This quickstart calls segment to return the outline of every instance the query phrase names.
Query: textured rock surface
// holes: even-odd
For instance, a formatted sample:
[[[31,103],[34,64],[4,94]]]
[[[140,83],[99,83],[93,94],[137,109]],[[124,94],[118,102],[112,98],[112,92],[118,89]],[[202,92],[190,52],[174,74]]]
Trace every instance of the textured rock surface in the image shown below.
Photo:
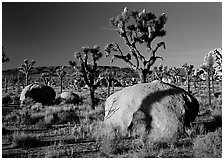
[[[80,101],[80,97],[76,94],[72,92],[63,92],[60,94],[60,98],[66,102],[67,103],[79,103]]]
[[[54,89],[49,86],[44,85],[40,84],[31,84],[27,86],[26,86],[21,93],[20,97],[20,101],[22,105],[24,101],[27,97],[28,97],[32,98],[34,101],[44,104],[51,104],[53,101],[56,95],[55,91],[54,90]]]
[[[184,126],[188,126],[190,122],[194,120],[198,113],[199,109],[199,105],[196,99],[182,89],[178,87],[165,83],[158,81],[153,81],[152,83],[140,84],[125,88],[117,92],[112,95],[106,100],[105,107],[105,117],[104,121],[107,126],[112,127],[110,128],[119,126],[123,131],[127,131],[127,129],[131,129],[133,131],[138,134],[143,134],[147,133],[149,140],[154,142],[166,140],[167,141],[175,141],[179,134],[179,133],[183,131]]]

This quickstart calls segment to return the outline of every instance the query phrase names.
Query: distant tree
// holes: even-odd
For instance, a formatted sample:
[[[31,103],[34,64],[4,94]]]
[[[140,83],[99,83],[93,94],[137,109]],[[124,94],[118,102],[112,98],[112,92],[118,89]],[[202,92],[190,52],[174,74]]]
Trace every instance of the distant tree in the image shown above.
[[[170,68],[168,72],[169,72],[169,74],[171,77],[173,81],[173,83],[177,85],[178,79],[177,77],[180,72],[180,69],[175,67],[171,67],[173,68]]]
[[[185,70],[186,74],[187,85],[187,89],[189,93],[191,92],[190,89],[190,81],[192,77],[194,66],[192,64],[188,64],[186,63],[182,66]]]
[[[112,92],[114,92],[114,85],[116,73],[116,71],[114,70],[107,69],[104,74],[104,76],[107,82],[108,91],[107,96],[108,98],[110,95],[110,86],[112,86]]]
[[[57,70],[56,68],[56,73],[60,80],[60,93],[62,93],[63,89],[63,79],[66,74],[65,69],[64,71],[65,67],[63,66],[59,67]]]
[[[208,91],[208,95],[209,105],[211,105],[211,88],[210,83],[211,79],[213,84],[214,65],[215,63],[215,58],[214,51],[210,51],[204,58],[204,61],[202,65],[201,66],[202,69],[207,73],[207,77]]]
[[[3,80],[3,85],[5,89],[5,93],[9,92],[8,91],[8,87],[10,79],[8,77],[4,77]]]
[[[113,26],[117,27],[117,31],[118,35],[122,38],[130,50],[125,54],[125,52],[121,50],[120,46],[115,42],[107,44],[104,50],[107,54],[106,56],[110,56],[114,52],[111,62],[116,58],[120,59],[124,61],[133,69],[138,73],[142,83],[146,83],[147,79],[147,75],[153,73],[150,69],[157,59],[164,59],[161,57],[156,55],[157,50],[161,47],[165,48],[165,42],[158,42],[154,49],[151,46],[153,40],[158,37],[162,37],[166,35],[166,31],[164,30],[164,26],[167,21],[167,17],[163,14],[157,18],[154,14],[150,12],[146,12],[144,8],[142,11],[130,11],[125,7],[123,12],[115,18],[111,18],[110,22]],[[147,60],[140,51],[137,47],[137,43],[138,44],[145,46],[147,55],[149,55],[149,59]]]
[[[164,67],[160,62],[160,64],[157,68],[155,65],[154,70],[154,71],[156,78],[157,79],[161,81],[162,81],[163,78],[168,77],[169,77],[168,67],[165,65]]]
[[[25,77],[26,87],[29,83],[29,78],[28,80],[29,76],[29,75],[31,71],[32,70],[35,63],[36,62],[34,60],[32,60],[30,64],[29,61],[26,59],[25,58],[23,65],[22,63],[20,68],[19,66],[19,71],[23,73],[24,75],[25,73]]]
[[[10,60],[6,55],[4,51],[4,48],[2,46],[2,63],[8,62]]]
[[[217,79],[220,77],[221,80],[222,78],[222,73],[221,75],[222,71],[222,50],[220,47],[219,49],[215,49],[214,52],[215,59],[215,63],[214,67],[215,71],[214,78]]]
[[[99,85],[99,80],[100,82],[99,75],[100,73],[98,69],[97,68],[97,64],[98,60],[103,56],[102,52],[100,52],[100,47],[96,45],[92,48],[88,47],[82,47],[82,50],[80,51],[75,52],[75,58],[78,59],[81,65],[79,72],[81,72],[85,82],[88,87],[89,87],[90,91],[91,101],[91,105],[92,109],[95,109],[95,98],[94,93],[97,88]],[[77,69],[75,61],[68,61],[69,64]],[[92,63],[87,62],[90,58]]]
[[[49,85],[49,83],[51,79],[50,74],[48,73],[43,73],[42,72],[41,77],[45,85]]]

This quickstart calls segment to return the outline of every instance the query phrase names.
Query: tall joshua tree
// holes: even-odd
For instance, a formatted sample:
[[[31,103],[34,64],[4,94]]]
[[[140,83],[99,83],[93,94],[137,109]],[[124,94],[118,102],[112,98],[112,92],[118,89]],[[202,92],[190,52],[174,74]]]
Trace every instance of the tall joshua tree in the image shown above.
[[[193,77],[191,77],[193,72],[194,66],[191,64],[189,64],[185,63],[182,67],[185,69],[187,81],[187,89],[190,94],[190,79]]]
[[[57,70],[56,68],[56,73],[57,75],[60,79],[60,93],[62,93],[63,89],[63,79],[66,74],[66,71],[65,73],[64,68],[66,67],[63,66],[59,67]]]
[[[35,63],[35,61],[33,60],[29,63],[30,62],[26,59],[25,58],[23,65],[22,63],[20,68],[19,66],[19,71],[23,73],[24,75],[25,73],[25,77],[26,87],[29,83],[29,78],[28,80],[31,69],[32,70]]]
[[[209,105],[211,105],[211,89],[210,82],[213,75],[212,76],[213,72],[214,68],[213,68],[215,60],[214,53],[215,52],[211,51],[204,57],[204,61],[202,65],[201,66],[202,69],[207,73],[207,77],[208,91],[208,95]]]
[[[102,57],[102,52],[100,52],[100,47],[96,45],[92,48],[88,47],[82,47],[82,50],[77,52],[75,52],[75,58],[78,59],[81,65],[80,69],[79,71],[81,72],[85,82],[88,87],[89,87],[90,90],[91,102],[92,100],[91,105],[92,109],[95,109],[95,102],[94,93],[96,88],[98,87],[100,79],[99,78],[99,71],[97,68],[97,64],[98,60]],[[68,61],[71,66],[76,67],[76,63],[73,61]],[[90,58],[92,63],[87,62]]]
[[[107,54],[106,56],[111,56],[113,51],[112,63],[115,58],[121,59],[127,63],[131,68],[138,72],[142,83],[146,83],[147,74],[151,74],[150,68],[154,64],[157,59],[164,59],[161,57],[156,55],[157,50],[161,47],[165,48],[165,42],[160,42],[152,49],[151,45],[154,39],[158,37],[162,37],[166,35],[166,31],[164,29],[164,25],[166,24],[167,18],[164,13],[157,18],[156,15],[150,12],[146,12],[144,8],[142,11],[128,11],[127,7],[125,7],[123,12],[115,18],[111,18],[110,22],[113,26],[117,27],[117,32],[119,36],[123,39],[129,50],[125,52],[121,50],[120,46],[114,42],[107,44],[104,50]],[[137,47],[137,43],[146,47],[146,53],[150,58],[146,59]]]

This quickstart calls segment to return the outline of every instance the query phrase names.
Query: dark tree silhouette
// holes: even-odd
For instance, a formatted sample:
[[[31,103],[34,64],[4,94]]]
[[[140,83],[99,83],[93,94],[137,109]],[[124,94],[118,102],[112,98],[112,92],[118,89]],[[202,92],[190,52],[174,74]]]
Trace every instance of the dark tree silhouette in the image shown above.
[[[65,73],[64,68],[66,67],[63,66],[59,67],[57,70],[56,68],[56,73],[60,80],[60,93],[62,93],[63,89],[63,78],[66,74],[66,71]]]
[[[190,81],[192,77],[194,66],[191,64],[189,64],[185,63],[182,67],[184,68],[186,73],[187,87],[188,92],[190,93]]]
[[[81,72],[83,77],[86,84],[89,88],[90,90],[90,94],[92,103],[91,104],[92,109],[95,109],[95,100],[94,93],[98,86],[101,79],[99,77],[100,72],[99,71],[97,68],[97,64],[98,60],[103,56],[102,52],[100,52],[100,47],[96,45],[92,48],[88,47],[82,47],[82,50],[77,52],[75,52],[75,58],[78,59],[81,65],[79,72]],[[72,66],[76,68],[76,62],[74,61],[68,61],[68,63]],[[89,63],[88,60],[90,60],[90,58],[92,63]]]
[[[113,51],[112,63],[115,58],[121,59],[127,63],[130,67],[137,71],[140,77],[142,83],[146,83],[146,78],[148,73],[149,74],[153,72],[149,72],[151,67],[156,61],[158,59],[164,59],[161,57],[156,55],[157,50],[161,47],[165,48],[165,42],[160,42],[152,49],[151,45],[154,39],[158,37],[162,37],[166,35],[166,31],[164,30],[164,26],[168,18],[163,14],[157,18],[152,12],[146,12],[144,8],[143,11],[130,11],[125,7],[123,12],[115,18],[111,18],[110,22],[113,26],[117,27],[117,32],[119,36],[123,39],[129,50],[125,54],[125,52],[121,50],[120,46],[115,42],[107,44],[104,50],[107,54],[106,56],[110,56]],[[146,47],[146,52],[149,56],[148,60],[145,58],[138,48],[137,43]]]
[[[108,91],[107,96],[108,98],[110,95],[110,86],[112,86],[112,90],[114,93],[114,83],[116,80],[115,81],[116,71],[114,70],[107,69],[104,73],[104,76],[107,82]]]

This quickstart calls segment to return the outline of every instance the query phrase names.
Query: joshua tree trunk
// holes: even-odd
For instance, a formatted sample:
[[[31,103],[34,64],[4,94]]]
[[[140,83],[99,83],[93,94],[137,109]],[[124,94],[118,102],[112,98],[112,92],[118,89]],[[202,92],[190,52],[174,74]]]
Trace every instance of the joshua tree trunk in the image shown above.
[[[189,94],[190,92],[190,83],[189,76],[187,76],[187,87]]]
[[[110,95],[110,81],[108,79],[107,88],[108,88],[107,97],[111,96]]]
[[[60,93],[62,93],[63,89],[63,77],[60,77]]]
[[[8,91],[8,83],[7,78],[4,79],[5,87],[5,93],[9,92]]]
[[[139,76],[142,83],[147,83],[146,77],[147,79],[147,74],[146,70],[141,69],[141,70],[138,71]]]
[[[208,90],[208,95],[209,105],[211,105],[211,95],[210,82],[210,71],[208,69],[207,76]]]
[[[94,86],[91,86],[90,89],[91,103],[92,101],[91,106],[91,107],[94,111],[95,107],[95,103],[94,92]]]
[[[29,84],[28,77],[29,79],[29,74],[27,72],[25,75],[26,80],[25,84],[26,82],[26,86],[30,85]]]
[[[113,79],[111,83],[112,87],[112,93],[114,93],[114,83]]]
[[[211,77],[212,87],[212,91],[214,95],[214,78],[212,74]]]

